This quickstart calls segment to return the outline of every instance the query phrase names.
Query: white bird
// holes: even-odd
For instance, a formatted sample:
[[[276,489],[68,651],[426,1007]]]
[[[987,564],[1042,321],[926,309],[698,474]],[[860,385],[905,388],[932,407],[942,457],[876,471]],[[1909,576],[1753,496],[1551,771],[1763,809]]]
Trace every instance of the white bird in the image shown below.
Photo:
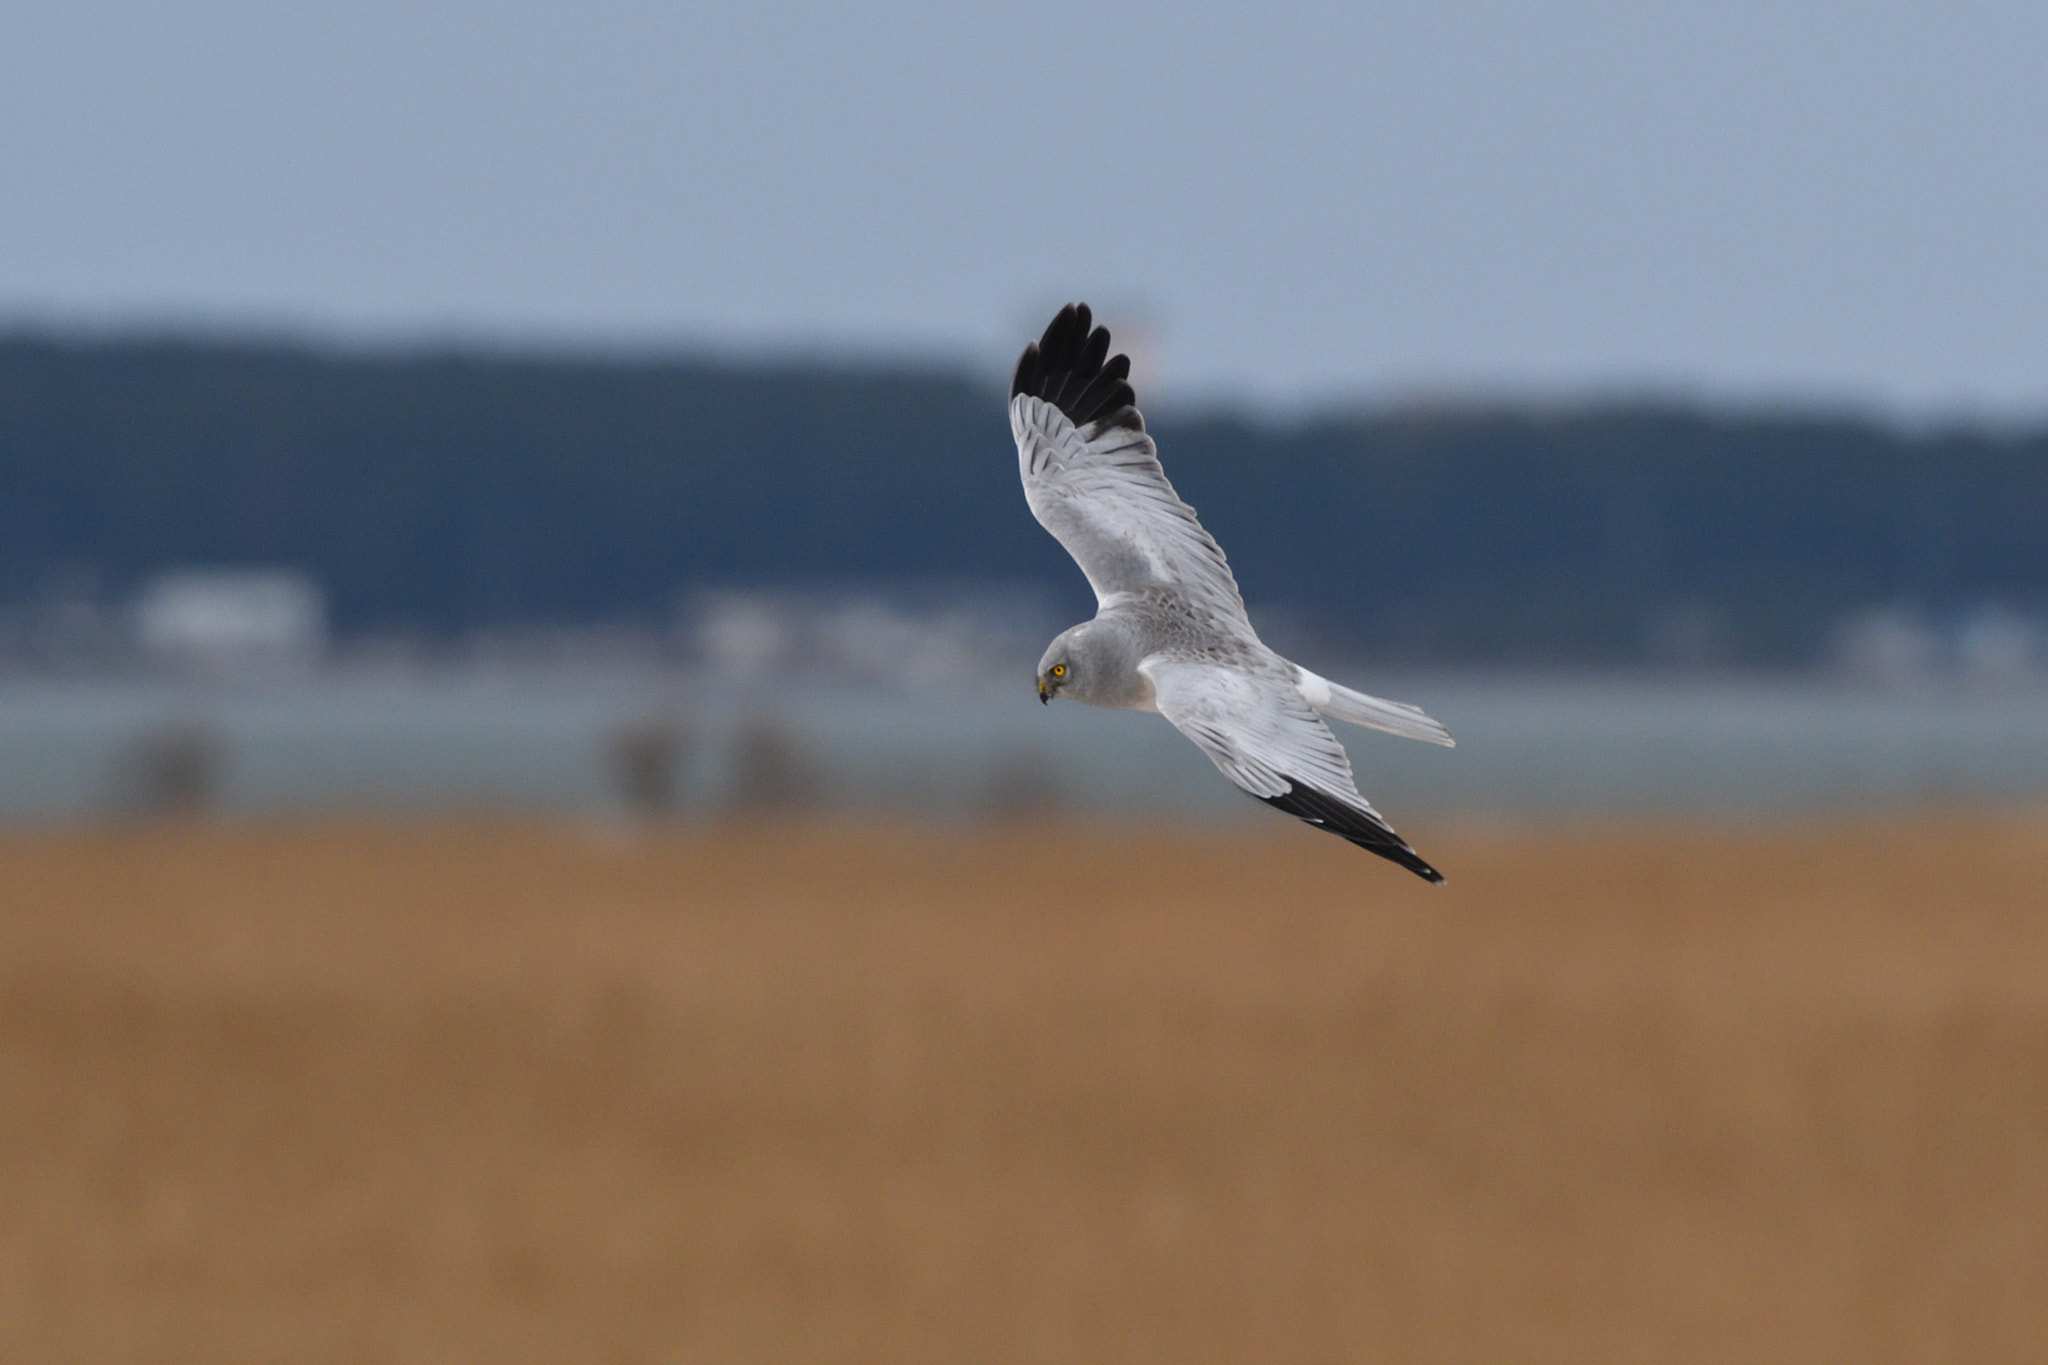
[[[1097,615],[1055,637],[1038,666],[1040,700],[1062,695],[1098,706],[1158,712],[1198,745],[1234,784],[1268,804],[1355,843],[1439,885],[1444,878],[1406,843],[1356,789],[1348,757],[1322,716],[1448,747],[1454,742],[1443,726],[1415,707],[1366,695],[1327,680],[1277,654],[1258,640],[1222,551],[1167,481],[1128,382],[1129,357],[1110,354],[1108,329],[1093,326],[1087,305],[1068,305],[1019,359],[1011,391],[1010,416],[1027,501],[1035,517],[1073,556],[1098,597]]]

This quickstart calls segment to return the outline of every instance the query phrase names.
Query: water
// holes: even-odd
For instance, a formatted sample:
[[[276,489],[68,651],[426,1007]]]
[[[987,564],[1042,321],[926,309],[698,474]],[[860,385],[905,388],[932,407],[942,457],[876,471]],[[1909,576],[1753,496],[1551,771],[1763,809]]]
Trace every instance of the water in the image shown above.
[[[482,811],[599,814],[628,809],[621,748],[635,732],[663,735],[654,759],[674,810],[687,816],[749,800],[945,816],[1058,807],[1219,819],[1260,814],[1160,718],[1038,703],[1027,685],[930,698],[829,686],[738,687],[654,671],[572,676],[323,677],[265,686],[209,687],[131,680],[0,683],[0,820],[67,820],[185,800],[229,815]],[[1440,675],[1374,679],[1378,690],[1424,705],[1460,738],[1450,751],[1341,726],[1364,789],[1386,813],[1453,812],[1547,817],[1615,812],[1780,813],[1893,810],[1942,803],[2012,804],[2048,801],[2048,693],[1871,695],[1814,683]]]

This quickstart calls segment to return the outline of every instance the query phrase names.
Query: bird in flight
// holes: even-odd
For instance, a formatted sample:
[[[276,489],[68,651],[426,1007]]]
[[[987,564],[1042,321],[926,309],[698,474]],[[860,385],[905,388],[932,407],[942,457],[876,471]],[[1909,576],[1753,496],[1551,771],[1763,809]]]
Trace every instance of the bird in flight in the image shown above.
[[[1195,743],[1234,784],[1262,801],[1397,863],[1436,885],[1444,880],[1357,791],[1346,752],[1323,720],[1328,717],[1443,746],[1454,744],[1446,729],[1419,709],[1345,688],[1287,660],[1259,641],[1223,553],[1167,480],[1128,383],[1129,357],[1109,354],[1110,336],[1082,304],[1063,307],[1038,342],[1026,345],[1014,373],[1009,410],[1026,498],[1034,516],[1076,560],[1099,599],[1096,616],[1057,635],[1038,664],[1040,701],[1063,696],[1098,706],[1158,712]]]

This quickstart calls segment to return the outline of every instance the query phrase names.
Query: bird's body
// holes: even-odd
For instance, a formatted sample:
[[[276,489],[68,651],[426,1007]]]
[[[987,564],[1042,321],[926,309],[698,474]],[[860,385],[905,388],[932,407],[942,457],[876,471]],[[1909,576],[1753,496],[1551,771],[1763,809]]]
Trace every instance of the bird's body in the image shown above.
[[[1081,305],[1063,308],[1040,341],[1026,348],[1013,381],[1010,414],[1027,500],[1035,516],[1074,556],[1098,596],[1097,616],[1056,636],[1039,666],[1040,699],[1061,695],[1099,706],[1159,712],[1196,743],[1235,784],[1267,803],[1387,857],[1432,882],[1443,880],[1357,792],[1346,753],[1321,718],[1325,715],[1448,746],[1449,733],[1418,709],[1352,691],[1302,668],[1265,646],[1252,627],[1224,555],[1166,479],[1128,383],[1128,359],[1108,354],[1109,336]]]

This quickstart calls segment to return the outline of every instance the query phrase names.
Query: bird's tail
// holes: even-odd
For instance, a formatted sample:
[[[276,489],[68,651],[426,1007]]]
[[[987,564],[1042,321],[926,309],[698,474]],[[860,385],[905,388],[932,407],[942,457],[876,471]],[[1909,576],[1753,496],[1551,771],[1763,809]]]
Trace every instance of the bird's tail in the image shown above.
[[[1345,687],[1304,671],[1303,691],[1315,708],[1326,717],[1445,747],[1455,747],[1455,742],[1445,727],[1418,708],[1408,704],[1377,698]]]

